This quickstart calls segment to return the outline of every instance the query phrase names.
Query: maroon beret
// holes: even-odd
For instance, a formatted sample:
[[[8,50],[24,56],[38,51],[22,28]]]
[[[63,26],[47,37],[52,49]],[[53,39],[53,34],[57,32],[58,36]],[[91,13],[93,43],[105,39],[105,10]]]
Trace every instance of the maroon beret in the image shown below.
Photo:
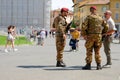
[[[61,12],[68,12],[70,10],[67,8],[63,8],[62,7]]]
[[[90,8],[97,10],[95,9],[97,9],[96,6],[92,6]]]

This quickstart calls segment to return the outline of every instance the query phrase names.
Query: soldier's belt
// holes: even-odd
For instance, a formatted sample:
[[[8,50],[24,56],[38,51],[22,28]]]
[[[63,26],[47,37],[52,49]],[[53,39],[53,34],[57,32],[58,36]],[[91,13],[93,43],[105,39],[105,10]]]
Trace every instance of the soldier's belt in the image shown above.
[[[101,33],[87,33],[90,34],[103,34]]]
[[[62,34],[64,33],[58,32],[55,33],[58,34]]]
[[[55,32],[58,33],[63,33],[61,32]]]

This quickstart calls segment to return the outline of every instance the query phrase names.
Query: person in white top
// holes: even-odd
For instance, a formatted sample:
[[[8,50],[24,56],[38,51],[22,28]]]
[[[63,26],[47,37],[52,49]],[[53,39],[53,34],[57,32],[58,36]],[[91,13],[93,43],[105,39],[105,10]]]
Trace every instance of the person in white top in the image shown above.
[[[112,64],[111,59],[111,52],[110,45],[112,38],[112,34],[117,30],[115,26],[115,24],[111,16],[112,14],[113,13],[109,10],[108,10],[104,13],[105,19],[107,22],[109,26],[109,28],[107,32],[108,33],[103,34],[104,38],[103,42],[104,50],[104,51],[106,55],[107,63],[102,67],[111,67]]]
[[[43,46],[44,44],[44,40],[46,36],[46,32],[44,28],[40,31],[40,45]]]
[[[8,52],[7,48],[9,44],[9,42],[12,46],[13,51],[17,51],[19,49],[15,49],[14,44],[14,42],[16,34],[15,29],[16,27],[12,25],[8,26],[8,31],[7,42],[5,46],[5,50],[3,51]]]

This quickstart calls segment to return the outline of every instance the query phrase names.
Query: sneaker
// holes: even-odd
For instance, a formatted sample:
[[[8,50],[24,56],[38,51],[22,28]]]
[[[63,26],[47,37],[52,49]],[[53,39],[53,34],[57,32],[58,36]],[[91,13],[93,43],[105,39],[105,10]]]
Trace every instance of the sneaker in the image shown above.
[[[76,50],[73,50],[73,52],[76,52]]]
[[[111,68],[111,65],[107,64],[103,65],[103,68]]]
[[[3,50],[7,53],[8,53],[8,50],[7,49]]]
[[[13,51],[18,51],[18,49],[13,49]]]

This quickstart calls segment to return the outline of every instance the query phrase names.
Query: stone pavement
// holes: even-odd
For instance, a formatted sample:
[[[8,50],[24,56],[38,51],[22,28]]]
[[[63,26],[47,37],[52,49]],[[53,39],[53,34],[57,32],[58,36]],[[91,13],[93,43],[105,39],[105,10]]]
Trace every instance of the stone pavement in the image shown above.
[[[101,70],[96,70],[96,66],[94,58],[94,56],[93,54],[92,70],[84,70],[80,69],[85,65],[85,55],[84,40],[80,40],[80,47],[79,51],[75,52],[69,52],[69,48],[70,49],[67,42],[64,52],[64,60],[68,67],[62,68],[55,67],[56,63],[56,56],[55,41],[53,38],[49,38],[45,40],[45,44],[43,47],[41,46],[32,45],[16,46],[18,49],[18,51],[16,52],[3,53],[4,47],[5,46],[0,46],[0,80],[120,80],[120,44],[113,44],[113,42],[111,46],[112,52],[112,63],[113,63],[111,68],[104,68]],[[102,47],[101,51],[102,61],[102,65],[106,63],[106,58]],[[68,39],[67,41],[69,41]]]

